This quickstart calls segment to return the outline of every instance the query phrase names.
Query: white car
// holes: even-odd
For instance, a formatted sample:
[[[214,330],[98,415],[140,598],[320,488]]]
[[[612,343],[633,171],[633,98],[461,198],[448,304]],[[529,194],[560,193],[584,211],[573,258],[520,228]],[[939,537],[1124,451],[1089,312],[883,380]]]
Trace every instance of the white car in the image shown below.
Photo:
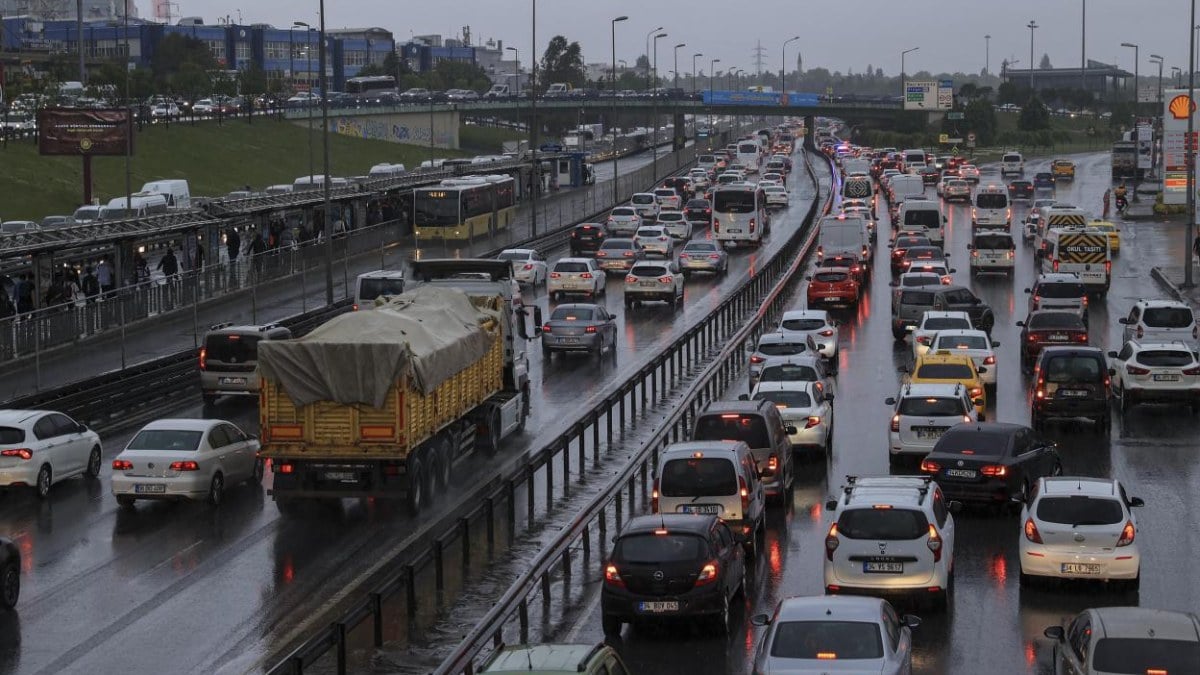
[[[750,400],[768,400],[775,404],[779,410],[785,425],[791,424],[797,432],[788,436],[794,450],[811,450],[826,455],[832,448],[834,394],[821,391],[817,382],[804,382],[776,381],[772,382],[762,382],[755,386],[750,395]]]
[[[634,238],[643,249],[647,256],[654,254],[669,258],[673,257],[674,241],[663,226],[643,226],[637,230]]]
[[[899,296],[903,289],[942,285],[942,277],[934,271],[914,271],[903,273],[893,282],[889,285],[893,288],[892,295],[892,299],[893,305],[898,300]]]
[[[606,293],[607,276],[592,258],[561,258],[551,266],[547,290],[549,298],[553,301],[569,294],[579,294],[591,299]]]
[[[1123,342],[1135,339],[1146,342],[1170,342],[1178,340],[1184,341],[1192,349],[1200,348],[1200,329],[1197,325],[1191,307],[1186,303],[1170,300],[1138,300],[1126,317],[1122,317],[1119,322],[1123,327]]]
[[[208,115],[216,112],[216,106],[211,98],[197,100],[192,107],[192,113],[197,114]]]
[[[857,478],[847,475],[847,483],[836,498],[826,502],[826,511],[832,519],[825,539],[824,584],[827,594],[851,593],[910,594],[946,607],[952,588],[955,534],[955,522],[950,510],[959,508],[956,503],[947,503],[939,486],[931,478],[899,476]]]
[[[682,199],[678,192],[673,188],[659,188],[654,190],[654,194],[659,206],[659,214],[664,210],[678,210],[682,208]]]
[[[1137,540],[1137,521],[1131,509],[1144,505],[1140,498],[1128,496],[1120,481],[1103,478],[1061,476],[1040,478],[1027,503],[1022,508],[1019,542],[1020,582],[1024,586],[1043,578],[1120,581],[1130,590],[1137,590],[1140,580],[1140,549]]]
[[[694,169],[689,172],[689,175],[698,194],[699,193],[708,188],[711,183],[708,172],[703,169]]]
[[[1102,675],[1116,673],[1174,674],[1200,672],[1200,619],[1194,613],[1125,606],[1089,608],[1075,617],[1065,629],[1060,624],[1046,628],[1043,634],[1053,641],[1052,672],[1076,675]]]
[[[637,210],[631,206],[619,206],[613,208],[608,217],[606,226],[611,237],[632,237],[643,224],[644,220]]]
[[[765,675],[794,675],[804,673],[850,672],[883,675],[909,675],[912,671],[912,630],[920,625],[920,619],[911,615],[899,616],[888,601],[878,598],[858,597],[815,596],[786,598],[780,601],[772,617],[762,613],[751,618],[751,624],[768,627],[759,647],[753,672]]]
[[[123,451],[113,460],[112,493],[122,507],[132,507],[137,499],[174,500],[206,500],[214,507],[222,503],[226,486],[247,482],[254,484],[262,480],[263,464],[257,456],[260,446],[258,441],[227,421],[215,419],[162,419],[147,424],[130,440]]]
[[[777,172],[769,172],[762,174],[759,183],[761,186],[764,182],[768,182],[772,184],[777,184],[781,186],[786,186],[786,178],[784,174]]]
[[[47,498],[52,485],[68,478],[83,475],[90,479],[98,476],[101,468],[101,444],[99,436],[86,426],[59,412],[40,410],[0,410],[0,490],[31,488],[39,499]]]
[[[969,314],[964,311],[943,311],[927,310],[923,315],[921,320],[912,332],[912,347],[914,360],[928,352],[934,337],[940,330],[973,329]]]
[[[790,199],[788,191],[781,185],[771,185],[764,188],[765,203],[768,208],[785,208],[789,205]]]
[[[673,310],[682,304],[684,296],[684,278],[677,264],[669,259],[662,261],[644,261],[635,263],[625,278],[624,293],[624,305],[626,309],[632,308],[635,304],[650,301],[665,301]]]
[[[938,277],[940,284],[945,285],[951,285],[953,282],[953,275],[957,269],[948,267],[947,261],[943,259],[932,259],[926,260],[913,260],[907,269],[909,273],[919,272],[933,274]]]
[[[1125,343],[1119,352],[1109,352],[1112,388],[1123,413],[1139,403],[1177,403],[1189,406],[1194,414],[1200,411],[1200,361],[1188,345],[1182,342],[1162,343],[1131,340]]]
[[[839,333],[838,322],[832,319],[827,310],[804,309],[806,310],[789,310],[784,313],[777,330],[784,333],[811,335],[816,343],[819,355],[828,361],[834,374],[838,373],[839,339]]]
[[[952,329],[937,332],[929,350],[936,352],[947,351],[951,353],[970,356],[975,364],[981,382],[986,386],[995,387],[997,378],[996,358],[994,348],[999,346],[999,342],[993,341],[985,331],[972,329]]]
[[[660,206],[657,197],[654,193],[636,193],[631,197],[630,204],[643,219],[653,222],[657,217],[660,210]]]
[[[928,454],[944,433],[957,424],[974,422],[980,419],[970,396],[968,389],[961,384],[935,383],[903,384],[897,396],[888,398],[884,401],[893,408],[888,430],[889,462],[893,462],[903,455],[916,456]]]
[[[749,361],[748,374],[751,390],[757,382],[763,364],[768,358],[776,356],[791,356],[806,353],[813,353],[817,351],[816,346],[811,334],[791,334],[779,332],[760,334],[756,345],[751,350]]]
[[[548,265],[541,253],[532,249],[507,249],[498,254],[497,259],[510,261],[513,266],[513,278],[520,284],[534,287],[545,284],[548,279]]]
[[[691,238],[692,226],[682,211],[664,209],[659,215],[655,225],[664,228],[672,238],[679,240],[687,240]]]

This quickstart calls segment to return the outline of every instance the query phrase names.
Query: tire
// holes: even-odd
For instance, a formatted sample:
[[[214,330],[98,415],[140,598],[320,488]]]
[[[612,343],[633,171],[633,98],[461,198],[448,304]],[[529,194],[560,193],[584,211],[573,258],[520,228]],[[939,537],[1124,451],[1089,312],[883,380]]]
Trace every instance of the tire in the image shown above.
[[[552,352],[544,343],[542,346],[542,354],[543,360],[548,362],[552,360]]]
[[[85,472],[85,476],[89,479],[94,479],[98,477],[100,472],[102,459],[101,450],[99,446],[94,446],[91,450]]]
[[[722,594],[722,606],[720,612],[712,618],[712,630],[715,635],[726,635],[729,631],[730,600],[727,595]]]
[[[1123,585],[1124,585],[1124,589],[1128,592],[1138,592],[1140,588],[1140,568],[1138,572],[1134,579],[1125,581]]]
[[[597,360],[598,361],[602,360],[604,354],[606,349],[605,343],[603,338],[601,337],[598,342],[598,346],[594,353]]]
[[[493,456],[499,448],[501,425],[499,410],[494,408],[487,414],[487,434],[479,445],[487,456]]]
[[[1028,589],[1034,588],[1037,583],[1037,577],[1021,572],[1019,574],[1019,583],[1020,587]]]
[[[265,460],[256,457],[251,477],[248,481],[251,485],[260,485],[263,479],[265,471]]]
[[[1120,411],[1122,415],[1127,414],[1133,405],[1131,397],[1126,390],[1122,388],[1119,400],[1120,402]]]
[[[602,614],[602,626],[603,634],[607,637],[620,637],[621,631],[623,624],[622,620],[618,617],[612,615]]]
[[[904,340],[906,332],[893,326],[892,329],[892,334],[895,341],[900,342]]]
[[[48,498],[50,489],[52,482],[52,473],[49,465],[43,465],[40,469],[37,475],[34,488],[35,493],[39,500],[44,500]]]
[[[127,495],[120,495],[115,498],[121,508],[129,510],[133,509],[136,501],[134,497]]]
[[[7,609],[12,609],[18,601],[20,594],[20,567],[17,561],[9,561],[0,571],[0,607]]]
[[[208,504],[215,508],[219,508],[223,502],[224,484],[223,475],[219,472],[213,476],[207,498]]]
[[[434,482],[434,488],[440,491],[448,488],[451,482],[453,474],[453,463],[451,443],[449,437],[443,436],[438,442],[439,449],[438,452],[439,456],[437,464],[437,471],[431,477]]]
[[[424,506],[426,496],[425,491],[425,468],[421,456],[414,455],[409,458],[407,470],[409,485],[405,501],[409,516],[415,516],[419,515]]]

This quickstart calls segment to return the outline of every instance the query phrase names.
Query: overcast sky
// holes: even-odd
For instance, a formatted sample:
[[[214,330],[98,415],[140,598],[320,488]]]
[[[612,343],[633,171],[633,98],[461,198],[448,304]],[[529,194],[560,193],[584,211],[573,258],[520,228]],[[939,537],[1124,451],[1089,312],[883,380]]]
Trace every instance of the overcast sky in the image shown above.
[[[538,3],[537,40],[539,53],[552,35],[562,34],[581,43],[586,62],[611,60],[610,19],[623,14],[631,18],[617,27],[617,58],[632,62],[644,52],[647,32],[662,24],[669,36],[658,41],[659,72],[672,69],[673,46],[684,41],[688,46],[679,50],[680,71],[690,71],[693,53],[702,52],[705,70],[709,58],[721,58],[718,71],[733,65],[753,72],[756,41],[765,49],[765,69],[779,70],[782,41],[798,34],[802,39],[787,46],[791,65],[798,48],[803,54],[804,66],[860,73],[870,64],[890,75],[900,72],[900,50],[920,47],[906,58],[906,71],[978,72],[985,65],[985,35],[990,34],[991,70],[998,71],[1001,58],[1020,59],[1019,68],[1028,67],[1030,41],[1029,20],[1035,20],[1035,62],[1046,52],[1055,67],[1079,66],[1081,0],[738,0],[542,0]],[[492,37],[521,50],[523,62],[531,49],[531,0],[326,0],[327,28],[377,26],[392,30],[399,41],[421,34],[460,35],[463,25],[469,25],[476,45]],[[1093,0],[1087,3],[1087,57],[1133,70],[1133,49],[1119,47],[1122,42],[1141,44],[1141,74],[1158,73],[1147,57],[1154,52],[1165,57],[1164,75],[1170,76],[1170,65],[1183,67],[1188,59],[1188,0]],[[180,0],[182,15],[201,15],[210,24],[219,16],[242,17],[242,23],[269,23],[282,28],[297,20],[315,22],[319,0]],[[149,0],[137,0],[144,15],[149,15]]]

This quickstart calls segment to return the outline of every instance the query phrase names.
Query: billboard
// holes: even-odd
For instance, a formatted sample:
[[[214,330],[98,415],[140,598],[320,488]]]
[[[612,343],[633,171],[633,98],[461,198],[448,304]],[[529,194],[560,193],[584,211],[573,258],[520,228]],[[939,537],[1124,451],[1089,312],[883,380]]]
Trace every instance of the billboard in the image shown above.
[[[704,90],[702,97],[702,102],[707,105],[782,105],[782,94],[778,92],[734,91],[726,91],[720,90],[712,91]],[[786,103],[792,106],[818,106],[820,97],[816,94],[795,92],[788,92]]]
[[[1189,100],[1187,90],[1171,89],[1163,92],[1163,137],[1162,141],[1163,171],[1162,195],[1164,204],[1184,204],[1187,200],[1187,153],[1188,149],[1187,128],[1189,118],[1193,119],[1193,133],[1191,145],[1195,145],[1197,132],[1200,132],[1200,117],[1196,116],[1196,103]]]
[[[88,108],[49,108],[38,111],[38,145],[40,155],[100,156],[105,155],[122,156],[132,151],[131,127],[129,110],[122,108],[94,109]]]

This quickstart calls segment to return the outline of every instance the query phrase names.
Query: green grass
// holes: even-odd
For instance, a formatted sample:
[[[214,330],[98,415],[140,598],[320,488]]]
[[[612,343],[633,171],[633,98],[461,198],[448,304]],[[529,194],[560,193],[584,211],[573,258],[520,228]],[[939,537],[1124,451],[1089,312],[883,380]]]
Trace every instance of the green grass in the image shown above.
[[[181,124],[147,126],[137,133],[131,166],[133,190],[150,180],[169,178],[187,178],[193,196],[218,196],[247,185],[259,190],[271,184],[288,183],[309,172],[308,128],[293,123],[260,119],[251,124],[244,122]],[[82,160],[76,157],[41,157],[32,141],[9,142],[7,150],[0,150],[0,220],[37,219],[53,214],[70,214],[82,200]],[[366,174],[371,166],[380,162],[403,163],[412,168],[429,158],[428,148],[330,134],[331,174],[345,176]],[[124,157],[98,157],[93,160],[94,197],[103,201],[125,194]],[[318,173],[321,169],[321,140],[319,127],[313,138],[313,160]],[[465,156],[465,152],[438,149],[437,157]]]
[[[504,151],[503,144],[509,141],[519,141],[528,138],[528,134],[518,130],[499,127],[489,127],[473,125],[461,125],[459,133],[460,137],[460,145],[463,150],[479,154],[499,154]]]

